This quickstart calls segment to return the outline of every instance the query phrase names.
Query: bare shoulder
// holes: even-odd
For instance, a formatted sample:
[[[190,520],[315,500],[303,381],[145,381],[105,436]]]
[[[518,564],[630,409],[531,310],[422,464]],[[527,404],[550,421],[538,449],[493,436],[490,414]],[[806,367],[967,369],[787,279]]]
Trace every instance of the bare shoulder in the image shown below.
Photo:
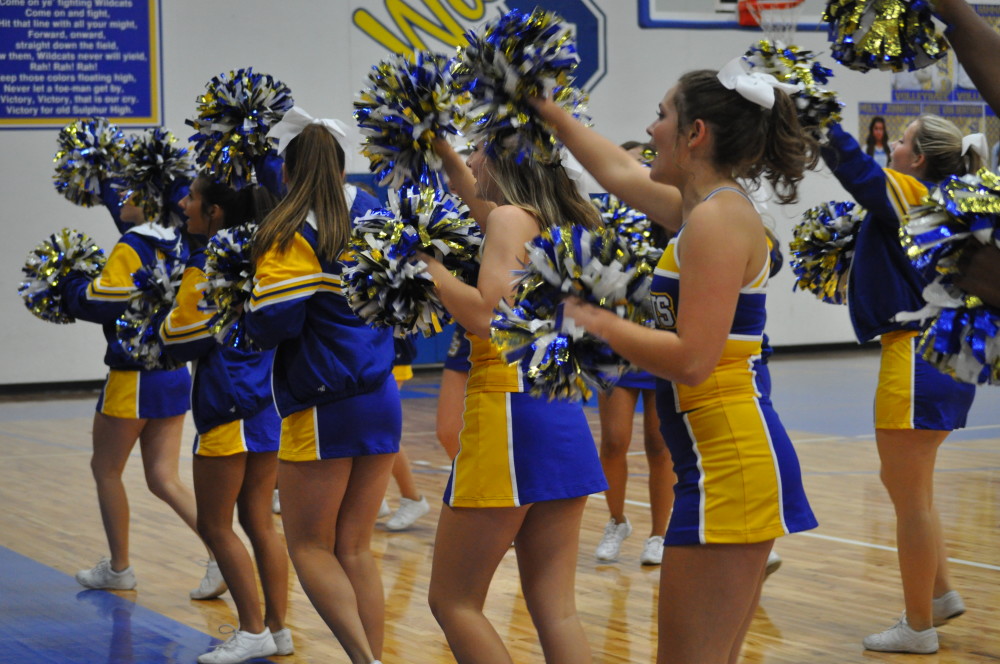
[[[690,214],[689,225],[698,227],[706,233],[737,234],[747,233],[751,235],[763,234],[763,226],[759,215],[749,200],[734,192],[722,192],[695,206]]]
[[[535,216],[520,207],[509,205],[502,205],[493,209],[488,216],[487,232],[494,242],[508,240],[523,242],[536,236],[540,231],[538,222]]]

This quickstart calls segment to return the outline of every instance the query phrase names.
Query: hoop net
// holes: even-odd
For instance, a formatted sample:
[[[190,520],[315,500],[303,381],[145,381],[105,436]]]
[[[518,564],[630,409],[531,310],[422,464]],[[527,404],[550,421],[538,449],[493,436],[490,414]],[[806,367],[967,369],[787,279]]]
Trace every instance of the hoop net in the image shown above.
[[[773,42],[779,42],[785,46],[793,45],[799,16],[804,0],[739,0],[738,4],[739,20],[740,24],[746,26],[759,26],[767,39]]]

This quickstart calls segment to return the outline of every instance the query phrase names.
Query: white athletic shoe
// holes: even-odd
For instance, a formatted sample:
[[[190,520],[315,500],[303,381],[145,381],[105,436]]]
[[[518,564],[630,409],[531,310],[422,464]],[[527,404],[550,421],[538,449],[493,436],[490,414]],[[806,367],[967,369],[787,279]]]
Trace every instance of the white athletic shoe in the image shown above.
[[[623,523],[617,523],[612,517],[605,527],[604,534],[601,541],[595,551],[595,556],[598,561],[603,562],[615,562],[619,556],[621,543],[632,534],[632,527],[627,517]]]
[[[939,597],[933,599],[932,603],[933,613],[933,623],[935,627],[945,624],[950,620],[963,614],[967,610],[960,595],[956,591],[952,590]]]
[[[281,514],[281,508],[278,488],[273,491],[272,502],[272,512],[275,514]]]
[[[294,650],[294,646],[291,632],[289,628],[284,628],[272,633],[272,635],[276,648],[275,655],[283,656],[293,654]]]
[[[425,497],[422,497],[418,500],[412,500],[401,496],[399,509],[387,520],[385,526],[388,530],[397,531],[406,529],[413,525],[417,519],[428,513],[429,509],[429,505]]]
[[[240,630],[235,630],[227,640],[197,658],[198,664],[239,664],[248,660],[276,654],[277,650],[273,637],[269,629],[265,628],[261,634],[254,634]]]
[[[89,589],[120,590],[133,590],[136,585],[136,580],[132,566],[118,572],[114,571],[111,567],[110,558],[102,558],[92,569],[82,570],[76,573],[75,577],[79,584]]]
[[[779,554],[772,550],[769,554],[766,562],[765,571],[765,579],[771,575],[779,569],[783,561]]]
[[[377,516],[378,520],[392,515],[392,511],[389,505],[385,499],[383,499],[380,506]]]
[[[929,654],[937,652],[939,648],[939,642],[937,633],[934,626],[919,632],[912,629],[908,624],[904,613],[896,625],[885,631],[867,636],[863,641],[865,649],[882,652],[892,652],[922,654]]]
[[[661,565],[664,552],[663,536],[651,536],[646,540],[643,551],[640,557],[640,563],[645,566],[650,566]]]
[[[190,598],[196,600],[208,600],[217,598],[227,590],[227,585],[224,579],[216,561],[215,560],[205,561],[206,571],[198,587],[189,593]]]

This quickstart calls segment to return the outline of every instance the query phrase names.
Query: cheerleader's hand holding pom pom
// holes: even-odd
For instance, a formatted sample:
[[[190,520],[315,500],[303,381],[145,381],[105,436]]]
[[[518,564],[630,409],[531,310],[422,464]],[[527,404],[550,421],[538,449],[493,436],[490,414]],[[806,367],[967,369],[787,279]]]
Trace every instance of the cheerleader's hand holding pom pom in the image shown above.
[[[147,370],[162,369],[174,369],[182,366],[183,362],[176,361],[163,353],[163,344],[159,331],[163,322],[169,314],[180,286],[186,264],[172,255],[158,260],[155,265],[142,267],[133,274],[135,289],[130,295],[128,308],[115,322],[117,339],[127,354]]]
[[[440,262],[451,272],[465,281],[473,269],[482,239],[478,227],[469,217],[467,208],[452,194],[429,188],[405,187],[397,191],[390,190],[390,210],[373,210],[356,222],[352,233],[353,263],[344,273],[348,302],[358,316],[374,327],[393,327],[398,337],[418,331],[425,336],[435,334],[450,317],[434,291],[434,283],[418,253],[424,252]]]
[[[797,108],[800,125],[822,143],[826,143],[826,133],[832,125],[840,122],[842,105],[834,92],[823,88],[834,73],[816,60],[812,52],[799,47],[761,39],[745,53],[744,59],[750,66],[752,71],[759,71],[772,75],[780,82],[797,85],[799,89],[791,94]]]
[[[59,132],[58,149],[54,156],[55,168],[53,179],[56,190],[72,203],[88,208],[106,202],[102,194],[102,183],[114,176],[121,167],[125,143],[124,134],[118,127],[101,116],[87,119],[81,119],[67,125]]]
[[[18,291],[30,312],[41,320],[61,324],[73,323],[76,319],[64,310],[60,288],[60,284],[72,274],[78,274],[89,280],[100,274],[106,261],[104,251],[86,234],[71,229],[62,229],[35,247],[28,256],[22,270],[25,279],[19,284]]]
[[[286,85],[267,74],[255,73],[251,67],[218,75],[206,84],[207,92],[198,98],[198,117],[184,121],[197,131],[190,137],[201,169],[237,189],[250,183],[254,164],[259,163],[262,158],[275,153],[274,142],[266,135],[295,104],[290,90]]]
[[[832,44],[832,57],[849,68],[864,72],[874,69],[893,71],[915,70],[929,66],[946,55],[948,48],[945,38],[937,32],[932,19],[932,4],[927,0],[828,0],[822,21],[829,23],[828,38]]]
[[[858,228],[866,214],[865,210],[850,202],[829,202],[807,210],[803,215],[803,220],[793,228],[793,239],[788,243],[791,256],[789,264],[797,279],[792,290],[801,289],[811,292],[824,302],[846,305],[848,276],[853,258]]]
[[[215,310],[208,323],[209,329],[220,344],[247,350],[258,350],[247,334],[243,320],[243,309],[253,290],[254,263],[251,257],[254,232],[258,226],[254,223],[248,223],[235,227],[222,229],[211,238],[206,249],[205,273],[207,280],[203,294],[203,299],[207,306]]]
[[[128,139],[125,148],[123,166],[117,175],[121,182],[113,185],[124,190],[122,203],[141,207],[143,220],[157,221],[166,226],[177,225],[180,221],[176,214],[172,215],[171,195],[180,186],[187,186],[195,178],[195,168],[187,147],[176,147],[177,138],[170,131],[163,128],[151,128]]]
[[[433,148],[433,140],[456,134],[456,114],[460,114],[459,97],[464,96],[453,83],[451,72],[454,61],[445,56],[428,52],[419,52],[414,62],[401,55],[396,55],[374,66],[368,76],[370,85],[359,93],[354,113],[364,139],[362,154],[369,159],[370,167],[379,184],[395,189],[407,182],[441,189],[441,161]]]
[[[518,144],[512,148],[523,158],[532,158],[548,162],[557,159],[559,147],[550,130],[534,112],[531,102],[532,98],[552,96],[562,106],[582,114],[586,99],[582,92],[571,87],[572,73],[580,60],[572,35],[571,27],[556,14],[537,9],[530,14],[514,9],[494,22],[487,23],[479,32],[465,34],[469,44],[460,50],[454,70],[455,84],[469,95],[469,105],[465,112],[465,124],[462,129],[475,144],[485,139],[491,144],[490,138],[500,131],[516,129]]]
[[[585,332],[588,324],[597,324],[602,316],[619,317],[652,326],[652,317],[647,305],[652,267],[640,257],[631,253],[626,240],[607,227],[590,231],[578,226],[566,229],[550,228],[527,244],[528,258],[512,306],[501,301],[491,327],[491,340],[507,361],[524,363],[533,395],[574,400],[589,398],[591,386],[607,392],[631,366],[601,341]],[[603,315],[584,308],[583,313],[593,315],[576,322],[565,313],[563,299],[573,295],[607,310]]]

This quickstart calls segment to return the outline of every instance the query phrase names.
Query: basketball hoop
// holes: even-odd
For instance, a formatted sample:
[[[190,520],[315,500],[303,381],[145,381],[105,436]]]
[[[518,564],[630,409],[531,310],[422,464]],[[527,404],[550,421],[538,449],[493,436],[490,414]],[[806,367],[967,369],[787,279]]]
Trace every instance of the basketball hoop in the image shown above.
[[[797,29],[799,13],[803,4],[804,0],[738,0],[738,18],[740,26],[751,27],[760,27],[769,41],[779,42],[784,46],[789,46],[794,42],[793,37]]]

